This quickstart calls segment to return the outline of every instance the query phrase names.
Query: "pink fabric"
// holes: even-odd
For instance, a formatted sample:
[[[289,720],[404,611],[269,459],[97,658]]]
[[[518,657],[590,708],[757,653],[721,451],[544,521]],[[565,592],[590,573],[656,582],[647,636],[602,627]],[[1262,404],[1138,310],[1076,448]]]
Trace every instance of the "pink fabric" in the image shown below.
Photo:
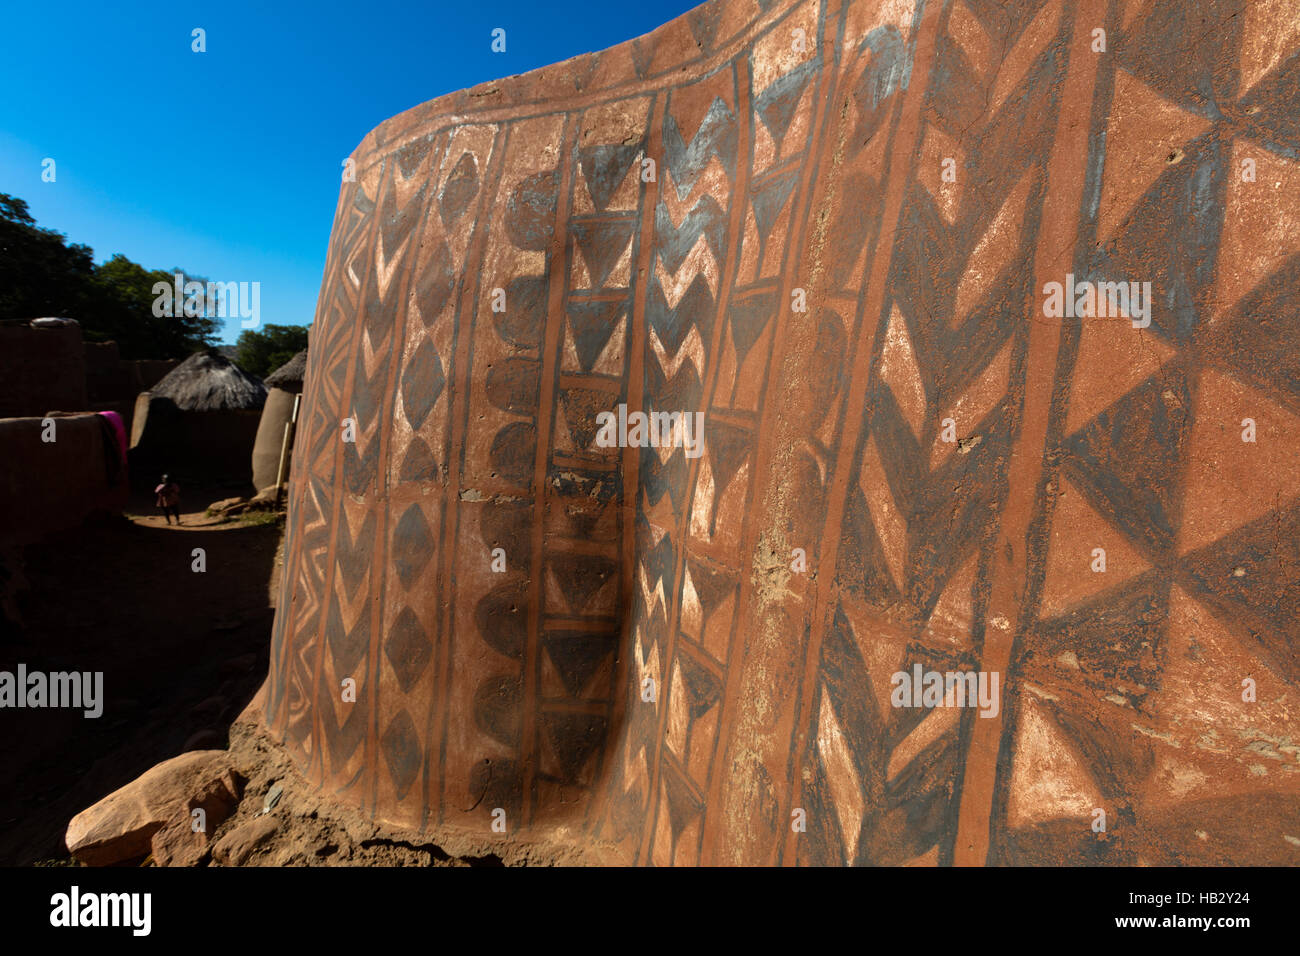
[[[111,411],[101,411],[97,413],[106,417],[112,425],[117,436],[119,449],[121,454],[121,460],[125,463],[127,456],[127,439],[123,421],[121,417],[117,412]]]

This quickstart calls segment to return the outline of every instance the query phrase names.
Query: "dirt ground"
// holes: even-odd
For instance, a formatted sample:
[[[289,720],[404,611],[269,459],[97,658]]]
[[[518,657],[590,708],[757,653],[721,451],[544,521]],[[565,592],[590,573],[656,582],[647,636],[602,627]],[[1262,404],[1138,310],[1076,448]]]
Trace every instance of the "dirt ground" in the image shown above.
[[[6,771],[0,787],[0,866],[67,860],[63,836],[70,817],[160,761],[189,749],[225,747],[228,728],[265,678],[273,611],[271,586],[283,522],[268,516],[222,522],[204,514],[207,504],[232,495],[229,489],[184,489],[181,526],[167,525],[144,490],[134,496],[125,516],[102,518],[24,549],[17,569],[20,624],[0,637],[0,669],[11,671],[21,662],[31,671],[103,671],[103,715],[92,720],[79,711],[14,709],[6,712],[6,733],[0,737],[0,760]],[[205,571],[194,571],[194,549],[203,549]]]
[[[518,841],[499,845],[460,833],[419,835],[372,820],[364,812],[323,799],[255,720],[237,720],[266,678],[283,521],[277,512],[226,519],[205,514],[208,503],[235,495],[229,488],[185,489],[180,526],[170,525],[156,512],[150,492],[136,492],[125,515],[98,520],[24,549],[20,565],[19,626],[0,637],[0,669],[103,671],[103,716],[88,720],[80,710],[8,710],[0,757],[7,772],[0,786],[0,865],[76,865],[63,842],[69,819],[162,760],[189,750],[230,749],[232,762],[247,782],[239,807],[214,830],[212,845],[233,829],[266,815],[256,846],[234,865],[455,866],[545,865],[583,860],[591,855],[549,840],[545,846]],[[193,571],[195,548],[204,550],[206,571]],[[268,815],[262,812],[274,787],[278,795]]]

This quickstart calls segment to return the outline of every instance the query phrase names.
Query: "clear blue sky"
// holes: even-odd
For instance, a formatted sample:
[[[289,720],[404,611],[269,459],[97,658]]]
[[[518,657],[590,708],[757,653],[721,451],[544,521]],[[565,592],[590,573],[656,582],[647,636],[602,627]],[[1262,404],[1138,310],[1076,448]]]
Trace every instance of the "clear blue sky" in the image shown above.
[[[23,2],[5,4],[0,47],[0,190],[26,199],[38,224],[92,247],[99,262],[120,251],[149,269],[178,266],[216,281],[260,281],[262,324],[305,324],[312,322],[344,159],[373,127],[394,114],[445,93],[529,70],[642,35],[697,5],[693,0],[531,0],[401,3],[384,0],[325,1],[301,4],[148,2],[73,1],[59,4]],[[505,54],[491,52],[491,31],[498,26],[508,31]],[[191,52],[193,28],[206,29],[206,53]],[[41,182],[42,160],[55,159],[57,181]],[[239,319],[229,319],[221,340],[232,343],[239,333]]]

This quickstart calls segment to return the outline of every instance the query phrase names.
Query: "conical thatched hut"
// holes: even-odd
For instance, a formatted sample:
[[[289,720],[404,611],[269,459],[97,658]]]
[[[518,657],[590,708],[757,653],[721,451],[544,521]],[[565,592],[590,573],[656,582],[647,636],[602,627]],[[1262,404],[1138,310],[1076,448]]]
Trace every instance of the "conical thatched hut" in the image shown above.
[[[267,393],[263,383],[214,350],[204,350],[193,354],[137,400],[132,430],[132,453],[143,469],[163,468],[190,482],[250,480],[249,458]]]
[[[289,442],[293,441],[294,412],[297,396],[302,392],[307,360],[307,351],[303,350],[268,376],[265,383],[269,390],[258,428],[252,455],[252,468],[254,485],[260,491],[275,487],[285,435],[286,426],[290,427]],[[289,462],[287,457],[285,463],[286,470]]]

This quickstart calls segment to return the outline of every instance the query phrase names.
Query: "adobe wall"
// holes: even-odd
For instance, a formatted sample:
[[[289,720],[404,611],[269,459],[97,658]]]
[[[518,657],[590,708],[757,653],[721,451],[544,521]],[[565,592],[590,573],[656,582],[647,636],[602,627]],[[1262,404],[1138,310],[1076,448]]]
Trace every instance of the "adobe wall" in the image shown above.
[[[0,546],[30,543],[56,531],[74,527],[95,512],[119,512],[126,504],[128,492],[127,470],[102,416],[94,413],[52,417],[52,433],[36,417],[0,419],[0,534]],[[43,434],[52,435],[54,441],[42,441]]]
[[[101,343],[85,343],[85,355],[88,399],[98,407],[134,401],[140,392],[150,389],[180,363],[180,359],[150,360],[126,360],[121,358],[117,343],[112,341]]]
[[[77,327],[38,329],[23,325],[0,325],[0,417],[38,416],[52,410],[75,411],[87,408],[86,369],[81,330]]]
[[[1299,739],[1300,421],[1300,304],[1300,130],[1294,119],[1300,24],[1291,4],[1124,0],[712,1],[646,36],[603,52],[444,97],[383,122],[355,151],[356,181],[342,184],[315,323],[290,491],[284,570],[264,718],[321,790],[395,823],[536,838],[562,829],[640,864],[1292,864]],[[703,413],[704,451],[600,443],[602,415],[620,408]],[[976,708],[945,675],[969,675],[990,699]]]
[[[252,476],[254,485],[259,491],[275,486],[283,443],[285,426],[291,422],[297,393],[273,387],[268,390],[266,403],[262,411],[252,452]]]

